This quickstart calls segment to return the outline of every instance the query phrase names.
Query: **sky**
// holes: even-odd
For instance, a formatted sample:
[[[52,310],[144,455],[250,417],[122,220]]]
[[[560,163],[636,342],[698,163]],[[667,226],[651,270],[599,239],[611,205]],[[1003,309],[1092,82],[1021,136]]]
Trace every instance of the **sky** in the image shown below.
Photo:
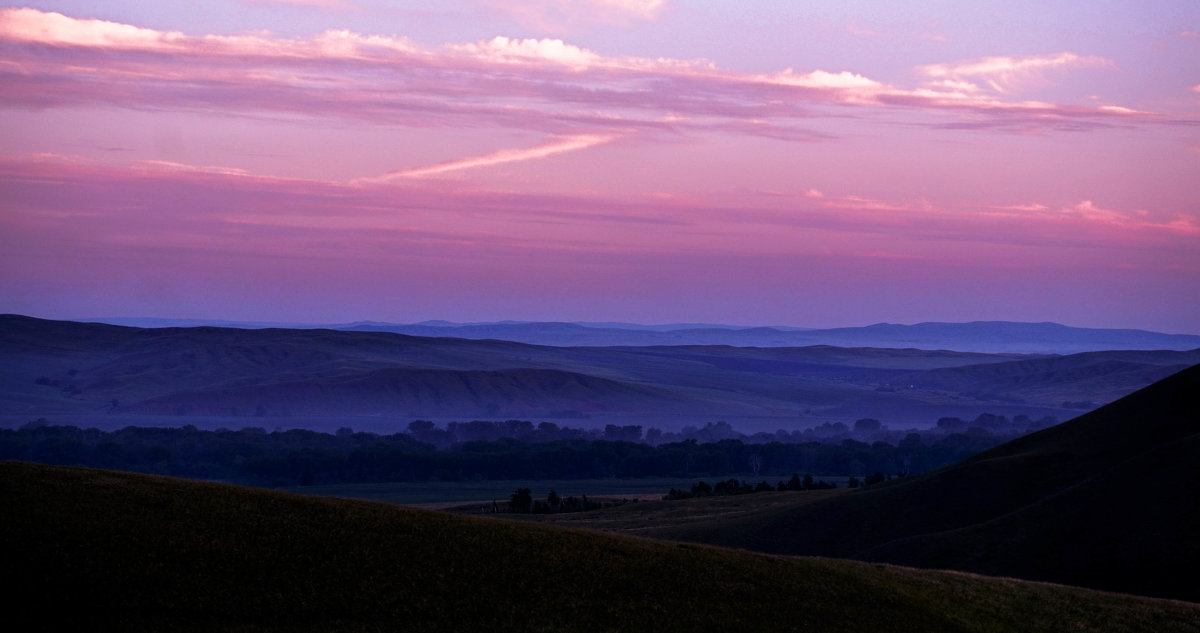
[[[1006,2],[830,0],[731,2],[675,0],[209,0],[205,2],[59,0],[0,7],[0,311],[50,318],[157,317],[329,323],[365,320],[710,322],[825,327],[930,321],[1014,320],[1200,334],[1200,3],[1189,0]]]

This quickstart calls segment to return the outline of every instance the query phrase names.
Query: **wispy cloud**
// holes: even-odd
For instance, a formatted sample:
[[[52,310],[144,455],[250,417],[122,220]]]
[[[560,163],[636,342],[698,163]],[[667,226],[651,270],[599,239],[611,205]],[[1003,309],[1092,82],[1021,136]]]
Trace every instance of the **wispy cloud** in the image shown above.
[[[529,27],[545,31],[560,32],[597,24],[625,26],[638,22],[657,19],[668,6],[667,0],[477,0],[475,1]]]
[[[355,182],[383,182],[408,178],[419,178],[456,171],[500,164],[525,161],[543,158],[558,154],[580,150],[612,141],[618,136],[603,134],[585,134],[558,139],[531,147],[515,149],[507,149],[483,155],[458,159],[424,167],[393,171],[374,179],[363,179]]]
[[[255,255],[266,249],[277,256],[345,257],[344,251],[384,243],[434,254],[452,243],[524,259],[536,252],[584,252],[598,255],[671,253],[700,258],[711,255],[824,253],[831,248],[862,253],[885,251],[904,256],[927,256],[960,264],[994,265],[1008,257],[1008,248],[1051,247],[1091,249],[1095,265],[1103,267],[1114,252],[1142,250],[1140,257],[1175,266],[1193,250],[1200,226],[1196,214],[1112,209],[1089,200],[1063,206],[1038,203],[963,208],[923,200],[898,201],[860,195],[817,192],[749,197],[545,195],[443,187],[421,178],[395,177],[387,187],[296,179],[253,177],[227,168],[144,162],[118,167],[46,157],[37,161],[0,159],[0,182],[9,212],[0,217],[0,244],[63,244],[86,238],[96,245],[136,242],[146,247],[201,249]],[[174,211],[146,225],[145,214],[168,207]],[[1058,252],[1048,248],[1029,255],[1054,259]],[[630,226],[659,226],[655,231],[629,231]],[[944,257],[933,244],[954,245]],[[544,145],[528,151],[553,151]]]
[[[946,112],[935,125],[1005,129],[1091,129],[1117,122],[1172,121],[1152,114],[1114,105],[1075,105],[1006,99],[1003,92],[982,90],[977,81],[1003,89],[1021,76],[1057,68],[1109,67],[1109,60],[1070,53],[1024,58],[1001,57],[921,67],[930,84],[914,88],[891,85],[851,70],[759,73],[723,69],[706,60],[609,56],[556,39],[494,39],[429,48],[403,37],[334,30],[307,37],[278,37],[265,32],[196,36],[30,9],[0,9],[0,42],[10,43],[0,51],[0,104],[43,107],[101,104],[137,109],[172,109],[227,114],[287,113],[311,117],[343,117],[390,125],[430,127],[480,125],[531,130],[564,138],[635,130],[684,133],[708,130],[793,140],[829,138],[807,128],[815,118],[844,115],[836,109],[852,105],[862,116],[873,110]]]
[[[1056,279],[1038,295],[1088,302],[1098,291],[1106,298],[1163,286],[1152,305],[1195,306],[1174,303],[1200,280],[1195,246],[1200,226],[1195,215],[1122,213],[1098,202],[1065,205],[1031,203],[1024,209],[964,209],[920,201],[897,201],[836,192],[758,196],[527,194],[452,186],[429,179],[400,179],[383,186],[239,175],[226,170],[145,163],[118,167],[44,157],[41,161],[0,159],[4,212],[0,214],[0,253],[23,264],[20,273],[0,277],[7,303],[44,306],[40,292],[124,309],[163,301],[183,309],[295,308],[303,298],[352,310],[408,310],[418,303],[435,315],[458,303],[476,308],[483,296],[491,309],[517,311],[553,295],[556,308],[570,304],[583,311],[614,301],[624,310],[638,295],[655,305],[693,302],[698,278],[711,296],[730,296],[731,307],[745,311],[748,300],[774,306],[784,295],[803,295],[799,304],[819,303],[818,312],[873,292],[897,293],[899,305],[936,301],[948,294],[993,302],[996,283],[1012,284],[1014,297],[1030,292],[1028,285]],[[795,286],[798,271],[818,285]]]
[[[350,0],[243,0],[241,1],[250,4],[258,4],[269,5],[271,4],[301,6],[332,10],[338,10],[355,9],[359,7]]]
[[[857,23],[849,23],[846,28],[846,32],[855,37],[870,38],[876,38],[886,35],[883,32],[866,27],[864,27]]]
[[[936,80],[949,81],[973,80],[982,82],[997,92],[1005,92],[1031,79],[1044,76],[1049,71],[1079,68],[1115,68],[1115,64],[1109,59],[1097,56],[1083,56],[1068,51],[1054,54],[1019,57],[1001,56],[947,63],[918,66],[918,71]]]

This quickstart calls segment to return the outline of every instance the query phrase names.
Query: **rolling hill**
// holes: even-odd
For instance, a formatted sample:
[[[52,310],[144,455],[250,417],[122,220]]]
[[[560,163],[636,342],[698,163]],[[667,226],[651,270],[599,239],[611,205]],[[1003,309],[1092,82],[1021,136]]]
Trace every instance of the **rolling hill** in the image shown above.
[[[326,416],[367,415],[402,412],[415,418],[466,416],[493,418],[498,416],[535,417],[567,412],[668,413],[680,407],[694,407],[695,402],[656,387],[626,383],[573,372],[543,369],[464,370],[389,368],[333,376],[183,392],[151,398],[123,409],[129,412],[189,415],[224,415],[253,412],[255,416],[284,415]]]
[[[336,415],[330,431],[343,425],[394,433],[415,418],[449,419],[566,418],[600,426],[610,422],[644,424],[669,429],[724,420],[749,433],[874,417],[896,428],[927,427],[943,415],[972,419],[981,414],[1071,417],[1082,403],[1104,403],[1200,360],[1200,351],[1101,352],[1063,357],[879,348],[680,346],[622,347],[550,347],[495,340],[417,337],[385,332],[356,332],[318,329],[146,328],[52,321],[3,314],[0,318],[0,415],[16,426],[44,415],[82,426],[118,428],[152,417],[159,426],[178,416],[212,417],[211,427],[245,425],[248,418],[271,418],[271,425],[318,426]]]
[[[746,514],[730,520],[644,531],[661,537],[703,542],[773,553],[831,556],[1050,581],[1131,593],[1200,601],[1200,584],[1195,581],[1200,560],[1200,410],[1200,366],[1194,366],[1106,406],[1059,425],[1023,437],[943,469],[780,511]]]
[[[389,630],[424,631],[794,630],[845,631],[1195,631],[1200,606],[1061,586],[838,560],[787,558],[519,523],[484,520],[369,502],[306,497],[253,489],[116,472],[0,462],[0,550],[9,582],[7,617],[27,630],[212,631],[344,631]]]

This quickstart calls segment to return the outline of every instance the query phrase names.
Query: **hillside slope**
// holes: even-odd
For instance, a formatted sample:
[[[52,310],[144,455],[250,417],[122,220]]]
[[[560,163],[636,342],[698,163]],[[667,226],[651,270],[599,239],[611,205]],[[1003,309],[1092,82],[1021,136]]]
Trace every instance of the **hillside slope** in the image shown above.
[[[1132,597],[1059,586],[844,561],[784,558],[509,522],[488,521],[367,502],[304,497],[259,490],[106,471],[41,466],[0,462],[0,551],[10,580],[8,617],[44,629],[319,631],[401,630],[578,631],[625,630],[682,631],[711,630],[796,631],[1195,631],[1200,605]]]
[[[314,419],[342,417],[329,431],[358,419],[380,431],[394,432],[416,418],[590,418],[596,427],[612,422],[654,425],[671,429],[723,420],[746,432],[811,426],[874,417],[895,428],[926,427],[945,415],[971,420],[983,413],[1064,419],[1079,412],[1063,403],[1107,402],[1170,372],[1172,366],[1200,362],[1200,352],[1142,351],[1056,357],[899,349],[814,347],[780,348],[708,346],[610,347],[547,347],[502,341],[415,337],[385,332],[197,327],[146,329],[0,315],[0,414],[18,425],[43,416],[77,416],[70,424],[114,428],[139,424],[137,416],[211,416],[216,427],[246,425],[240,418],[295,418],[301,426]]]
[[[894,382],[915,387],[955,393],[991,394],[1018,399],[1023,402],[1056,403],[1072,398],[1103,403],[1115,400],[1114,394],[1126,394],[1169,376],[1200,362],[1200,349],[1185,352],[1165,351],[1112,351],[1079,353],[1066,356],[1052,356],[985,364],[931,369],[894,378]]]
[[[127,412],[202,415],[250,414],[260,415],[377,415],[399,411],[415,417],[434,417],[466,414],[486,418],[500,415],[532,417],[552,415],[557,412],[658,412],[693,406],[696,402],[658,388],[615,381],[578,373],[546,369],[511,369],[487,371],[393,368],[326,377],[185,392],[152,398],[126,408]]]
[[[759,515],[714,525],[661,531],[658,536],[719,544],[775,553],[828,555],[1037,579],[1141,594],[1200,601],[1200,584],[1194,581],[1200,564],[1200,415],[1200,366],[1194,366],[1104,407],[1057,426],[1018,439],[944,469],[891,482],[785,512]]]

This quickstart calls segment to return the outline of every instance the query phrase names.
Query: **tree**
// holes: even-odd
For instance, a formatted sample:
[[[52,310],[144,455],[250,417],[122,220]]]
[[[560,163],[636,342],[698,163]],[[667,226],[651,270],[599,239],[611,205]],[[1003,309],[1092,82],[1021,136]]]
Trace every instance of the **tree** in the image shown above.
[[[433,422],[425,420],[414,420],[407,425],[408,430],[410,435],[421,441],[425,441],[425,438],[435,429],[435,425]]]
[[[510,502],[510,511],[518,513],[530,513],[533,501],[530,488],[517,488],[515,492],[511,495]]]
[[[558,509],[561,504],[561,500],[558,494],[555,490],[551,490],[548,494],[547,499],[547,503],[552,510]]]
[[[855,421],[854,426],[854,433],[857,435],[867,435],[879,432],[881,429],[882,425],[880,421],[872,418],[863,418]]]

